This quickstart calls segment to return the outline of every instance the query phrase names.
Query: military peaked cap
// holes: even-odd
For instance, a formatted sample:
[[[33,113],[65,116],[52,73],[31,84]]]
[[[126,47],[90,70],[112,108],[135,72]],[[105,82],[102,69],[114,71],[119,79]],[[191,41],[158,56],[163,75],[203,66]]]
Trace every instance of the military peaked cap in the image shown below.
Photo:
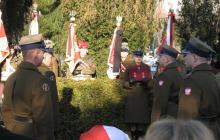
[[[45,40],[44,41],[45,47],[48,48],[54,48],[52,47],[56,44],[51,40],[47,40],[49,39]]]
[[[126,42],[122,42],[121,51],[122,52],[128,52],[129,50],[128,43]]]
[[[208,45],[197,38],[193,37],[189,40],[189,41],[185,48],[182,52],[183,53],[194,53],[201,57],[210,58],[215,51]]]
[[[165,54],[170,56],[174,58],[176,58],[177,57],[179,53],[176,49],[165,44],[166,45],[163,45],[160,51],[160,54]]]
[[[50,53],[52,56],[54,52],[53,46],[56,45],[52,42],[54,41],[48,40],[44,40],[45,46],[45,52]]]
[[[143,56],[143,52],[139,47],[138,49],[134,51],[134,55],[137,56],[143,57],[141,56]]]
[[[25,50],[36,49],[34,48],[43,49],[41,50],[45,51],[45,45],[42,34],[39,34],[35,35],[23,36],[19,42],[19,46],[20,45],[22,51]]]

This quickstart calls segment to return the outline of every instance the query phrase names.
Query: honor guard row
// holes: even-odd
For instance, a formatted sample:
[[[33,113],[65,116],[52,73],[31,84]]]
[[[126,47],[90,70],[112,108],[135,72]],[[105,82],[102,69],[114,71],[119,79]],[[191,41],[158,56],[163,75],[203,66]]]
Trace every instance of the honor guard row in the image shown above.
[[[151,108],[150,101],[150,92],[149,85],[151,78],[149,67],[141,62],[142,61],[143,51],[137,49],[134,53],[134,63],[127,66],[126,69],[124,86],[129,92],[125,100],[125,121],[128,125],[131,133],[132,140],[137,140],[138,137],[142,135],[148,125],[149,121],[152,123],[166,117],[188,120],[193,119],[198,120],[205,124],[208,128],[212,130],[215,135],[216,139],[220,139],[220,129],[218,120],[220,111],[220,87],[218,87],[217,81],[212,69],[209,65],[211,58],[215,52],[210,46],[196,38],[192,37],[182,52],[183,58],[186,68],[191,70],[188,74],[183,76],[184,72],[180,63],[177,59],[179,52],[175,49],[166,45],[162,47],[159,53],[159,72],[153,81],[153,103]]]

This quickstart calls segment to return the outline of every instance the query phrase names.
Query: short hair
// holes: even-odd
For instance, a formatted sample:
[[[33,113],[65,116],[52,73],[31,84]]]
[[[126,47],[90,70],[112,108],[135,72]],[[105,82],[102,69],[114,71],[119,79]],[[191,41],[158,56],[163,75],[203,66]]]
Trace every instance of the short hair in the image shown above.
[[[164,119],[153,123],[149,128],[145,136],[144,140],[214,140],[214,137],[212,133],[205,125],[198,121],[194,120],[182,120],[168,119]]]
[[[22,55],[24,60],[32,58],[33,52],[37,50],[35,49],[32,49],[28,50],[22,50]]]

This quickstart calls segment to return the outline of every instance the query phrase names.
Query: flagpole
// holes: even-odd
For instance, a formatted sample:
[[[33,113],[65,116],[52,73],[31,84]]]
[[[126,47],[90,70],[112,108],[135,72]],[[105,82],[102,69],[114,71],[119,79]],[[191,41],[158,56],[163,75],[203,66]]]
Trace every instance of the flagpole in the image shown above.
[[[173,47],[174,37],[174,16],[175,18],[174,10],[171,9],[170,12],[170,16],[171,20],[170,23],[171,21],[170,25],[171,23],[170,27],[171,25],[170,32],[170,47]]]

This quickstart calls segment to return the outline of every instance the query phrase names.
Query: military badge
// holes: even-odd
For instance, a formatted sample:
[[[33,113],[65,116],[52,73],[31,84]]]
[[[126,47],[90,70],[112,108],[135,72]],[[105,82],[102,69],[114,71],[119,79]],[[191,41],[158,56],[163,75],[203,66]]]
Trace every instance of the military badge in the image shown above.
[[[190,94],[191,96],[191,88],[186,88],[185,91],[185,95],[189,96]]]
[[[161,87],[164,83],[164,81],[162,80],[161,81],[160,79],[159,84]]]
[[[43,91],[47,92],[47,90],[48,92],[50,88],[48,84],[46,83],[45,82],[42,86]]]

